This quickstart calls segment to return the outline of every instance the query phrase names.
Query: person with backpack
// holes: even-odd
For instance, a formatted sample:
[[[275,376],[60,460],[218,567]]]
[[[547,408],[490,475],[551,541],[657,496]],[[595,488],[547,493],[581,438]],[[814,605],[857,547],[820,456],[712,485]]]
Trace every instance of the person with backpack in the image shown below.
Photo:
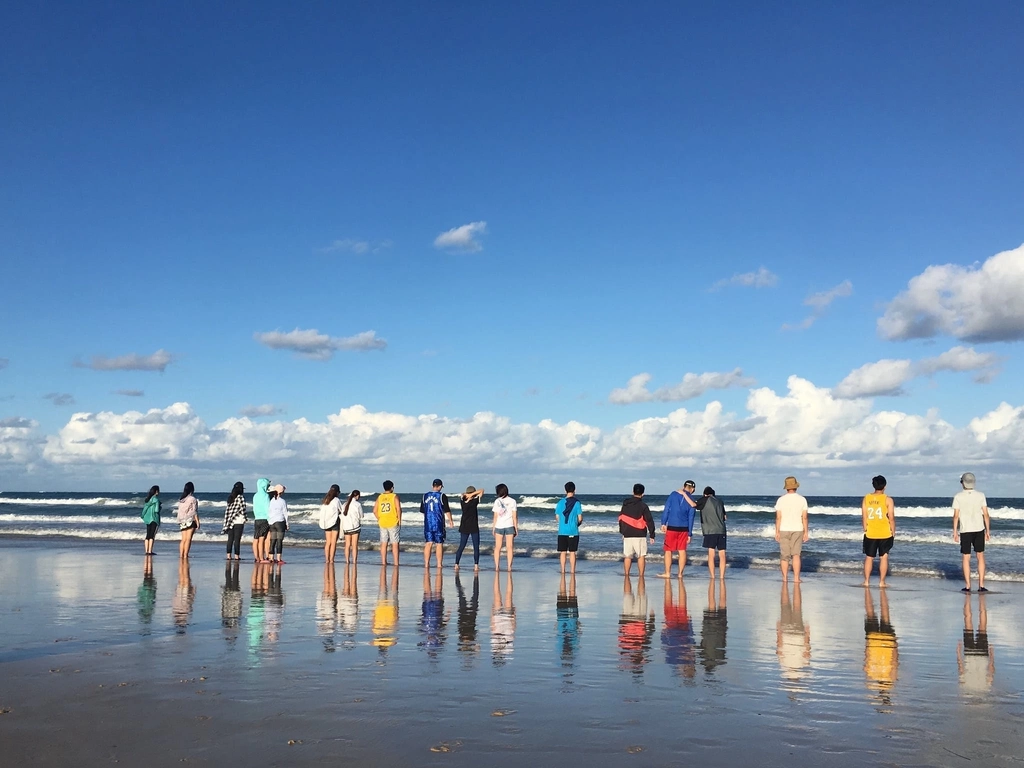
[[[424,518],[424,567],[428,568],[432,548],[435,553],[437,569],[442,567],[443,547],[446,537],[445,517],[449,526],[454,526],[453,519],[447,494],[442,493],[443,484],[440,479],[435,479],[432,484],[432,490],[424,494],[419,508]]]
[[[576,485],[571,481],[564,484],[566,496],[558,501],[555,510],[555,514],[558,527],[557,545],[560,561],[561,573],[564,578],[565,572],[567,555],[569,561],[571,574],[575,576],[578,547],[579,543],[579,528],[583,521],[582,505],[575,495]]]

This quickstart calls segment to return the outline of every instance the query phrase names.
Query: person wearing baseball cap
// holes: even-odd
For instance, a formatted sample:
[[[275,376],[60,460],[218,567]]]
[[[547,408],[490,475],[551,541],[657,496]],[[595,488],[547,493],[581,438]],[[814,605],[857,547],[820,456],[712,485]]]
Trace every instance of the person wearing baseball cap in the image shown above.
[[[794,476],[785,477],[784,486],[785,494],[779,497],[775,506],[775,539],[780,545],[780,564],[783,584],[787,583],[790,563],[792,563],[795,584],[800,583],[802,544],[809,540],[808,519],[808,508],[806,499],[798,493],[799,483]]]
[[[971,592],[971,554],[972,546],[977,557],[979,578],[979,592],[983,593],[988,591],[984,584],[986,569],[984,550],[986,542],[990,540],[990,519],[986,496],[976,489],[976,479],[974,473],[966,472],[960,478],[962,490],[956,494],[953,500],[953,541],[959,543],[962,557],[962,569],[966,586],[961,590],[966,593]]]
[[[443,487],[443,481],[438,478],[433,481],[431,491],[424,494],[420,506],[420,510],[424,518],[424,568],[429,567],[431,549],[435,551],[436,564],[437,568],[442,568],[443,548],[446,537],[445,517],[449,526],[454,526],[450,505],[447,495],[441,492]]]

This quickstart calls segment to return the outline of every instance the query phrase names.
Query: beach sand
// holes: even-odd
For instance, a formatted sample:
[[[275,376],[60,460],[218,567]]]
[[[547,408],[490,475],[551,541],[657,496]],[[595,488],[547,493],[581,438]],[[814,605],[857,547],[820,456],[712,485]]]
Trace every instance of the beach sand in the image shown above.
[[[440,577],[412,552],[383,574],[376,555],[363,551],[357,573],[323,567],[318,550],[286,551],[289,563],[277,570],[246,563],[226,569],[221,548],[197,546],[187,567],[180,566],[175,549],[164,545],[148,570],[139,545],[0,540],[0,711],[0,765],[318,765],[547,765],[566,761],[596,765],[792,765],[1018,765],[1024,742],[1020,724],[1024,683],[1024,588],[995,582],[993,594],[965,598],[951,580],[895,579],[884,597],[877,587],[866,592],[852,577],[811,574],[798,591],[782,589],[777,572],[736,570],[729,574],[724,593],[701,566],[689,569],[683,584],[654,578],[661,565],[654,561],[642,586],[635,574],[627,583],[615,563],[582,563],[574,584],[560,580],[556,561],[519,559],[511,579],[486,562],[477,579],[465,563],[457,579],[450,554]],[[972,632],[964,638],[965,604]]]

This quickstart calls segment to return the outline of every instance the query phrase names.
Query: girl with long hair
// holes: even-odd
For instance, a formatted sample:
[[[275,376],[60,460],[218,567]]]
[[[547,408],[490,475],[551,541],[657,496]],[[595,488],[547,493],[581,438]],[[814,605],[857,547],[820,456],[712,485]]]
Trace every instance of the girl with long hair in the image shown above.
[[[177,520],[181,534],[179,553],[180,558],[188,558],[193,537],[200,527],[200,520],[198,514],[198,502],[194,494],[195,490],[193,482],[186,482],[177,506]]]
[[[496,571],[499,570],[501,550],[504,545],[508,571],[512,570],[514,538],[517,534],[518,522],[516,501],[510,496],[507,485],[502,483],[496,486],[496,499],[493,506],[493,515],[492,531],[495,536],[494,558]]]
[[[277,564],[283,564],[283,539],[288,528],[287,505],[283,497],[286,487],[280,483],[269,489],[270,500],[267,519],[270,524],[270,551],[269,556],[270,562]]]
[[[240,560],[241,539],[246,519],[246,504],[244,494],[244,487],[242,482],[235,482],[227,500],[224,522],[222,533],[227,535],[226,559],[231,560],[233,550],[234,560]]]
[[[161,522],[161,503],[159,497],[160,490],[158,485],[153,485],[149,491],[144,501],[144,505],[141,515],[142,520],[146,525],[145,548],[145,555],[149,556],[153,555],[153,548],[155,536]]]
[[[324,549],[325,563],[334,563],[335,555],[341,524],[341,514],[340,487],[334,483],[323,498],[321,503],[319,521],[320,527],[325,531],[325,545]]]
[[[344,534],[344,557],[346,563],[356,563],[358,555],[358,543],[361,529],[362,507],[360,502],[361,494],[359,490],[352,490],[342,507],[341,522],[341,528]]]

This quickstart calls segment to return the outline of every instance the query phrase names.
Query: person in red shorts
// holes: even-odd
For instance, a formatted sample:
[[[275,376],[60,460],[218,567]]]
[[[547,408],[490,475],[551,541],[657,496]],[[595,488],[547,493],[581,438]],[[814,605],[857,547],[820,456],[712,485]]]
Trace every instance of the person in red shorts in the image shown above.
[[[673,553],[678,552],[678,576],[682,578],[686,563],[686,550],[692,530],[695,513],[700,501],[694,500],[695,482],[688,479],[681,489],[672,492],[667,499],[661,518],[661,531],[664,536],[664,573],[658,574],[659,578],[670,579],[673,557]]]

